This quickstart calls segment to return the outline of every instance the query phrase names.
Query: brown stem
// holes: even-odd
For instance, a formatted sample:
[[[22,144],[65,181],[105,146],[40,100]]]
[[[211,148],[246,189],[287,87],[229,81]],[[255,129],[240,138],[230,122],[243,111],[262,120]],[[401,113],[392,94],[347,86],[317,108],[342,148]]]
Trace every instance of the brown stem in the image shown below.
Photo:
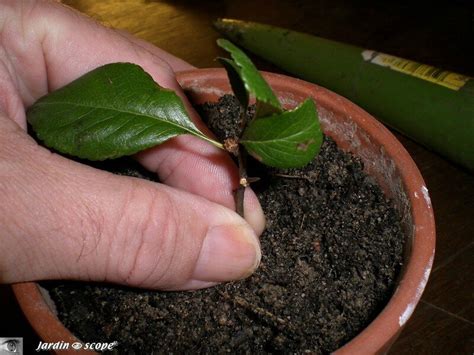
[[[235,195],[236,211],[240,216],[244,218],[244,204],[245,190],[249,184],[247,179],[246,166],[246,154],[245,150],[242,150],[239,145],[237,156],[238,165],[239,173],[239,186],[237,190]]]
[[[244,218],[244,207],[245,189],[249,186],[249,182],[246,170],[246,151],[241,147],[239,143],[240,137],[238,138],[233,138],[227,139],[224,143],[224,148],[233,154],[237,157],[238,168],[239,170],[239,186],[235,192],[235,201],[236,211],[240,216]],[[246,112],[246,108],[241,107],[240,112],[240,135],[242,135],[247,125]]]
[[[245,218],[244,213],[244,203],[243,205],[245,191],[245,187],[239,186],[237,190],[236,189],[235,197],[236,211],[241,217]]]

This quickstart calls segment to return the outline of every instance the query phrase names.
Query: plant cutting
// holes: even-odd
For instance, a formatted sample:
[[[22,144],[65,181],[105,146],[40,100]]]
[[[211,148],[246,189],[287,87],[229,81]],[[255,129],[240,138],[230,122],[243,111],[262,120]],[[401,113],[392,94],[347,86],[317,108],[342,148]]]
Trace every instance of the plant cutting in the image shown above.
[[[336,252],[327,253],[327,247],[320,237],[310,238],[306,247],[300,237],[309,233],[307,228],[314,218],[309,215],[306,219],[280,214],[281,218],[290,221],[296,218],[295,234],[283,231],[289,226],[282,226],[281,233],[266,235],[261,242],[269,243],[264,254],[277,254],[285,250],[301,250],[299,254],[288,254],[288,264],[278,267],[280,261],[266,258],[256,276],[242,283],[228,284],[197,293],[142,293],[133,294],[130,300],[122,304],[119,299],[125,290],[114,294],[86,285],[79,285],[76,289],[91,290],[93,297],[88,302],[101,304],[106,297],[115,297],[105,310],[116,315],[118,309],[124,309],[124,316],[115,331],[123,330],[122,336],[138,327],[137,320],[131,321],[126,310],[132,308],[131,300],[142,301],[141,312],[156,314],[155,322],[167,324],[176,318],[179,326],[172,331],[173,336],[185,332],[184,340],[191,342],[200,332],[221,333],[222,348],[232,346],[237,350],[247,343],[252,344],[252,332],[259,341],[254,346],[268,346],[276,350],[299,346],[300,350],[310,348],[313,335],[303,335],[341,322],[320,321],[316,312],[334,307],[325,308],[316,300],[323,297],[324,290],[332,287],[346,279],[344,274],[332,275],[330,269],[322,273],[313,284],[299,284],[305,280],[297,275],[314,275],[312,261],[319,258],[336,257]],[[363,340],[366,330],[347,345],[356,344],[356,350],[379,349],[398,332],[405,322],[426,282],[426,268],[431,262],[432,244],[426,247],[431,250],[420,252],[420,243],[433,237],[422,237],[433,230],[429,215],[429,207],[424,204],[425,200],[415,198],[422,196],[422,182],[418,174],[409,175],[407,171],[413,170],[413,164],[399,146],[391,146],[392,136],[387,132],[376,133],[375,127],[379,128],[370,116],[341,98],[320,88],[288,78],[266,75],[279,97],[284,97],[286,106],[295,107],[310,96],[317,101],[324,129],[343,147],[353,146],[355,152],[359,150],[369,170],[403,213],[404,229],[407,236],[416,231],[413,247],[409,250],[423,267],[416,271],[408,262],[400,287],[387,307],[374,322],[389,325],[377,335],[370,333],[368,342]],[[191,73],[180,75],[180,84],[190,92],[191,97],[199,94],[197,104],[216,99],[202,94],[207,88],[224,93],[228,90],[221,84],[226,82],[222,71],[204,70],[199,72],[198,77],[191,77]],[[329,164],[326,170],[321,170],[319,178],[309,170],[295,177],[294,171],[288,171],[284,174],[292,177],[282,179],[286,189],[289,182],[297,182],[296,196],[323,180],[324,171],[330,179],[336,179],[327,191],[329,202],[335,189],[344,195],[348,192],[337,182],[340,178],[335,175],[336,165]],[[198,318],[204,312],[203,321],[209,318],[211,322],[185,330],[181,329],[191,318]],[[307,211],[318,214],[321,205],[318,198],[308,196],[311,204],[306,207]],[[110,332],[113,325],[107,317],[95,316],[97,324],[107,321],[102,331]],[[167,332],[153,331],[154,337],[160,334],[158,347],[165,346]],[[70,320],[65,319],[66,324],[86,342],[88,338],[71,325]],[[285,313],[297,305],[311,305],[310,309],[302,307],[299,312]],[[335,288],[334,299],[343,298],[340,290],[348,288],[344,284],[342,289]],[[84,308],[84,302],[71,296],[71,302]],[[267,275],[273,268],[282,270],[273,278]],[[376,155],[386,150],[387,158],[380,158]],[[408,200],[414,211],[404,209]],[[335,210],[325,216],[329,218],[339,213]],[[152,321],[147,321],[147,335],[152,325]],[[282,310],[279,300],[288,302]],[[353,295],[366,297],[362,290]],[[401,151],[401,157],[394,156],[393,151]],[[330,277],[334,285],[327,283],[325,276]],[[279,205],[291,203],[284,198]],[[375,234],[370,242],[378,244]],[[210,327],[215,316],[215,328]],[[268,304],[273,302],[275,306],[268,309]],[[298,315],[305,315],[298,323]],[[234,324],[239,318],[243,324]],[[341,239],[336,236],[335,241],[341,243]],[[304,326],[294,328],[294,323]],[[325,237],[328,229],[322,229]],[[274,226],[269,226],[270,230],[275,231]],[[346,113],[350,113],[351,119],[347,118]],[[68,289],[66,285],[57,288]],[[212,313],[205,313],[209,307]],[[364,246],[371,249],[370,243]],[[396,313],[388,316],[389,311]],[[339,231],[344,230],[340,224]]]
[[[301,167],[311,161],[321,146],[322,136],[314,102],[309,98],[294,110],[284,111],[275,95],[248,57],[228,40],[220,39],[217,43],[231,54],[232,59],[218,58],[228,73],[235,95],[239,100],[243,112],[238,136],[228,137],[221,143],[208,137],[197,128],[188,115],[181,100],[173,91],[162,88],[154,82],[150,75],[138,66],[130,63],[113,63],[97,68],[66,86],[40,99],[28,110],[27,117],[38,137],[49,147],[66,154],[89,160],[104,160],[133,154],[160,144],[180,134],[191,134],[228,151],[238,158],[240,186],[236,193],[236,211],[244,216],[243,205],[244,191],[254,179],[248,178],[245,167],[245,154],[240,147],[245,147],[246,151],[259,161],[270,166],[282,168]],[[253,117],[248,120],[245,114],[248,108],[250,95],[255,98],[256,109]]]
[[[319,37],[282,28],[259,23],[230,19],[219,19],[214,24],[218,31],[239,45],[298,77],[324,86],[354,101],[373,114],[385,123],[422,144],[472,171],[474,170],[474,89],[474,79],[470,77],[406,59]],[[307,63],[318,63],[311,66]]]

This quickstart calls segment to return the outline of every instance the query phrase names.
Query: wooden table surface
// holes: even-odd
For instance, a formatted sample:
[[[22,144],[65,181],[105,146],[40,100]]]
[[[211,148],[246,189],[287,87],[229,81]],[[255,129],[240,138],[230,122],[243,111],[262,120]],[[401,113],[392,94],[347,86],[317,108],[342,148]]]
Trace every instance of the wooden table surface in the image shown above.
[[[78,0],[62,1],[110,26],[126,30],[182,58],[197,67],[217,67],[214,57],[224,54],[214,44],[219,35],[210,24],[217,17],[229,17],[258,21],[302,31],[393,54],[474,76],[473,35],[474,8],[469,1],[447,2],[443,5],[425,4],[413,5],[413,2],[389,2],[362,1],[356,6],[342,0],[298,1],[268,0],[214,1]],[[435,263],[427,288],[420,303],[399,339],[392,348],[391,354],[472,354],[474,350],[473,274],[474,268],[474,175],[430,152],[412,141],[396,134],[420,168],[430,193],[435,213],[437,229],[437,243]],[[27,348],[36,347],[38,342],[5,286],[0,289],[2,297],[0,303],[2,320],[0,335],[24,336]],[[260,60],[255,60],[260,69],[284,72]],[[8,327],[4,321],[5,314],[9,320]]]

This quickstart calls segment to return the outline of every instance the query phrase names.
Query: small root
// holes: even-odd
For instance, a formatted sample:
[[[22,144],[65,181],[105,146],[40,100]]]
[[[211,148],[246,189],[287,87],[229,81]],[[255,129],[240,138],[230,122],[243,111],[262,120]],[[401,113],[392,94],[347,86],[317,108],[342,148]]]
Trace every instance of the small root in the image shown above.
[[[232,297],[225,292],[219,292],[222,297],[226,300],[233,303],[233,304],[246,310],[258,316],[267,323],[280,330],[288,329],[289,331],[290,326],[286,320],[279,317],[267,310],[263,308],[254,305],[243,298],[239,296]]]
[[[287,175],[289,174],[274,173],[273,176],[276,176],[284,178],[293,179],[299,179],[306,180],[309,182],[314,182],[314,179],[312,179],[308,176],[304,175],[303,176]]]
[[[304,214],[298,230],[298,232],[301,232],[302,229],[306,218],[306,214]]]

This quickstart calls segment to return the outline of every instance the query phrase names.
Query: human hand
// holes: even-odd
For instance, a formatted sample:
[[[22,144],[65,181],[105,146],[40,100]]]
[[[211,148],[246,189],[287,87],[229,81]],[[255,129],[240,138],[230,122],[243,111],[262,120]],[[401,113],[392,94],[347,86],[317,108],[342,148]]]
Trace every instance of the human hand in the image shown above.
[[[166,185],[111,174],[71,161],[40,146],[26,133],[25,109],[46,93],[61,87],[85,73],[103,64],[114,62],[133,62],[143,67],[161,86],[173,89],[183,98],[190,114],[199,126],[199,118],[185,98],[174,76],[174,71],[193,68],[188,64],[149,44],[118,31],[106,28],[75,11],[51,1],[10,1],[0,2],[0,247],[0,282],[15,282],[45,279],[74,279],[113,282],[139,287],[163,289],[192,289],[210,286],[219,282],[243,278],[254,272],[261,258],[258,237],[264,229],[264,217],[256,196],[248,188],[245,200],[246,221],[233,212],[234,202],[232,191],[238,186],[238,174],[230,158],[212,145],[190,136],[181,136],[137,155],[138,161],[148,169],[156,172]]]

